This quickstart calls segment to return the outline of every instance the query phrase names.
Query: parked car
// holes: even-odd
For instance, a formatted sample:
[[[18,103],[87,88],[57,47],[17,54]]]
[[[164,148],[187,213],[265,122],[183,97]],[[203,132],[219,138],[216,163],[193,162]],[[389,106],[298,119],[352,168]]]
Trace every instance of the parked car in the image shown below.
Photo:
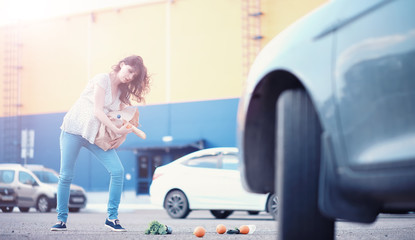
[[[7,185],[12,182],[13,178],[12,177],[13,173],[12,171],[2,170],[0,168],[0,209],[4,212],[11,212],[13,209],[16,204],[17,206],[17,195],[13,188]]]
[[[39,212],[50,212],[52,208],[56,208],[56,201],[57,183],[44,183],[45,179],[49,179],[45,182],[56,181],[57,175],[51,175],[47,178],[38,174],[43,181],[40,180],[36,174],[27,168],[19,164],[0,164],[0,184],[1,188],[6,188],[10,196],[10,191],[16,197],[12,204],[10,201],[9,203],[0,205],[3,212],[12,212],[14,207],[18,207],[21,212],[28,212],[32,206]],[[84,207],[86,203],[85,191],[75,186],[75,189],[71,184],[71,190],[76,190],[76,195],[71,194],[71,199],[80,197],[80,193],[77,191],[82,191],[84,200],[84,203],[77,202],[71,205],[70,211],[79,211],[79,208]],[[42,168],[43,175],[47,175],[46,171],[50,173],[50,169]],[[4,195],[2,193],[2,199],[4,199]],[[7,197],[6,199],[11,199],[11,197]]]
[[[31,170],[37,177],[42,183],[48,184],[52,186],[57,189],[57,185],[59,180],[59,176],[57,172],[53,169],[47,168],[42,165],[27,164],[25,167]],[[81,208],[85,208],[87,202],[87,198],[85,190],[82,187],[75,184],[71,184],[70,189],[70,194],[68,207],[70,212],[79,212]]]
[[[273,193],[258,194],[250,193],[244,190],[240,181],[240,173],[238,169],[238,150],[235,148],[211,148],[194,152],[176,160],[166,165],[156,168],[150,188],[151,203],[165,208],[169,216],[173,218],[186,218],[191,210],[210,210],[213,216],[220,219],[226,218],[236,210],[246,211],[250,214],[257,214],[261,211],[267,211],[274,217],[278,211],[277,197]]]
[[[380,0],[362,1],[332,0],[298,21],[277,36],[260,52],[251,68],[240,103],[238,113],[238,144],[240,149],[243,184],[249,190],[258,193],[266,193],[276,189],[281,206],[279,216],[279,235],[281,239],[334,239],[334,221],[338,219],[367,223],[374,222],[380,212],[407,212],[415,209],[415,63],[415,0]]]
[[[9,206],[6,212],[11,212],[15,206],[19,208],[21,212],[28,212],[31,207],[35,207],[38,211],[43,212],[49,212],[52,208],[56,207],[56,189],[52,186],[43,183],[37,179],[37,178],[31,171],[19,164],[0,164],[0,171],[3,184],[9,188],[13,189],[17,196],[17,204],[13,206]]]

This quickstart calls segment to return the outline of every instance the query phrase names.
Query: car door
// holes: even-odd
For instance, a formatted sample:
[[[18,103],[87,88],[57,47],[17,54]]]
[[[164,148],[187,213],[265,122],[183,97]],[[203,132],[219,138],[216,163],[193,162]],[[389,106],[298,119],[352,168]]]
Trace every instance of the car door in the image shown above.
[[[18,197],[18,206],[21,207],[31,207],[35,205],[37,199],[36,192],[37,194],[36,187],[36,180],[28,173],[24,171],[18,171],[17,187],[16,190]]]
[[[341,14],[342,22],[336,33],[335,71],[334,72],[336,100],[339,112],[339,120],[343,133],[343,138],[349,166],[356,169],[369,169],[381,166],[386,169],[392,166],[403,166],[414,161],[415,157],[415,95],[415,22],[414,16],[415,8],[415,1],[411,0],[388,1],[380,0],[367,0],[353,5],[346,1]]]
[[[226,188],[226,192],[223,196],[227,199],[225,203],[228,209],[251,210],[264,210],[266,202],[267,194],[262,194],[250,193],[244,189],[241,180],[241,175],[238,169],[239,160],[237,154],[223,154],[220,163],[221,163],[222,181]]]
[[[217,206],[222,200],[218,194],[218,190],[221,186],[221,182],[218,178],[218,163],[219,159],[217,154],[214,155],[208,154],[209,155],[199,156],[196,158],[189,159],[185,164],[187,170],[183,173],[186,175],[183,184],[185,193],[188,197],[192,208],[207,209],[211,208],[213,206]]]

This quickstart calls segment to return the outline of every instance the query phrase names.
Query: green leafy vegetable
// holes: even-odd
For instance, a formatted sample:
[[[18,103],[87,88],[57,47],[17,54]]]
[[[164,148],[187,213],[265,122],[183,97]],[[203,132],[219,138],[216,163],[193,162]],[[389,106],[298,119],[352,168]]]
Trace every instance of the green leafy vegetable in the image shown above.
[[[148,229],[144,232],[146,233],[144,234],[163,235],[167,234],[167,226],[163,224],[159,223],[160,222],[153,220],[155,221],[150,222],[149,225]]]

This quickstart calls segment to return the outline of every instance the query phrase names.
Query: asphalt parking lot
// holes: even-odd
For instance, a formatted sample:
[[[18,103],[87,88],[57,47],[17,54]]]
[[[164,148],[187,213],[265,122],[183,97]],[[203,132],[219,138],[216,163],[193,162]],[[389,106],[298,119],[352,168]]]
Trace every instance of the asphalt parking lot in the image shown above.
[[[195,227],[202,226],[207,230],[203,239],[277,239],[277,230],[278,222],[273,220],[270,215],[263,213],[252,216],[243,211],[237,211],[226,219],[216,219],[207,211],[192,211],[186,219],[171,219],[164,210],[150,204],[148,196],[136,196],[132,193],[124,193],[120,207],[119,216],[121,223],[128,231],[120,233],[112,232],[104,226],[106,205],[107,193],[89,193],[89,202],[86,208],[79,213],[70,213],[67,225],[69,229],[65,232],[51,232],[50,228],[56,221],[56,212],[46,213],[38,213],[32,209],[29,213],[21,213],[16,209],[11,213],[0,213],[0,239],[47,239],[80,239],[84,240],[103,239],[199,239],[192,234]],[[392,240],[413,240],[415,235],[415,214],[396,215],[392,214],[382,214],[374,224],[362,224],[340,221],[336,222],[336,240],[356,240],[360,239],[371,240],[385,239]],[[247,235],[240,234],[236,235],[226,234],[220,235],[215,232],[216,226],[221,223],[225,225],[228,229],[238,227],[242,225],[256,225],[256,230],[253,234]],[[152,220],[156,220],[171,227],[174,232],[170,235],[157,236],[143,234]]]
[[[67,225],[69,230],[62,232],[52,232],[48,229],[56,222],[56,213],[39,213],[35,212],[23,213],[18,212],[8,213],[0,213],[0,239],[47,239],[80,239],[84,240],[103,239],[199,239],[192,234],[195,226],[202,226],[207,230],[203,239],[261,239],[265,240],[277,238],[277,222],[271,219],[269,215],[262,213],[256,216],[251,216],[244,212],[236,212],[227,219],[222,220],[216,219],[207,211],[194,211],[185,219],[172,219],[161,209],[141,209],[121,212],[119,216],[121,223],[128,231],[120,233],[110,231],[104,225],[106,215],[104,211],[86,211],[70,214]],[[341,240],[377,240],[382,239],[395,240],[413,240],[415,235],[415,217],[413,213],[406,215],[381,215],[374,224],[359,224],[340,221],[336,223],[336,239]],[[220,222],[228,228],[233,228],[245,224],[251,224],[256,225],[256,231],[250,235],[234,235],[226,234],[220,235],[215,232],[216,227]],[[149,223],[156,220],[171,227],[174,232],[170,235],[144,235]]]
[[[220,220],[216,219],[207,211],[197,211],[193,212],[185,219],[172,219],[162,210],[146,210],[136,210],[120,213],[119,217],[121,221],[122,226],[126,228],[128,232],[112,232],[104,226],[106,214],[103,212],[83,212],[70,214],[67,225],[68,230],[64,232],[52,232],[48,229],[56,222],[56,213],[39,213],[35,212],[23,213],[16,212],[0,215],[0,239],[81,239],[85,240],[94,239],[158,239],[162,238],[179,239],[198,239],[193,234],[194,227],[202,226],[206,229],[206,233],[203,239],[276,239],[275,221],[267,214],[262,214],[255,216],[250,216],[245,212],[238,212],[232,215],[227,220]],[[251,235],[234,235],[226,234],[220,235],[216,233],[216,227],[220,222],[229,228],[239,227],[244,224],[253,224],[257,226],[257,230]],[[174,232],[170,235],[144,235],[149,223],[154,220],[156,220],[171,227]]]

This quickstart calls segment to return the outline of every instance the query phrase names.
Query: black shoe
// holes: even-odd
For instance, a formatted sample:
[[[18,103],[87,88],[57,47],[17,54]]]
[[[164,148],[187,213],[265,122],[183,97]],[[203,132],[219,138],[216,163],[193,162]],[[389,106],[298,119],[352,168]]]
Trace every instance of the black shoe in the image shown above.
[[[52,226],[50,230],[53,231],[65,231],[67,230],[66,225],[64,222],[60,221],[58,222],[54,225]]]
[[[109,228],[113,231],[121,232],[125,232],[127,230],[121,226],[118,219],[112,220],[106,219],[105,226]]]

